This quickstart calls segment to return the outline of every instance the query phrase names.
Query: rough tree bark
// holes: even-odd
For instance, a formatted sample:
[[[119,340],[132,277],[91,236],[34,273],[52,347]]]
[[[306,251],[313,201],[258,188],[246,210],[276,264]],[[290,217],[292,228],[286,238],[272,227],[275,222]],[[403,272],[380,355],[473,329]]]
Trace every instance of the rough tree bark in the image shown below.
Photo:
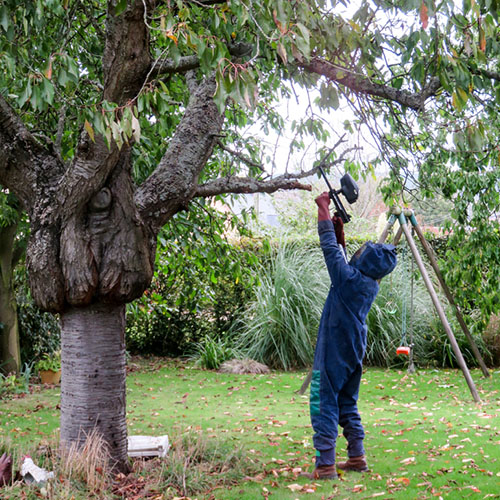
[[[87,435],[94,429],[106,438],[112,452],[113,465],[119,470],[126,470],[127,439],[125,393],[125,348],[124,329],[125,323],[124,306],[97,304],[82,308],[70,308],[61,315],[61,344],[64,355],[62,362],[61,395],[61,443],[66,446],[85,442]]]
[[[0,372],[7,373],[13,372],[15,373],[19,372],[21,363],[16,303],[13,280],[13,267],[15,263],[14,246],[14,241],[18,224],[11,224],[4,227],[0,227]]]

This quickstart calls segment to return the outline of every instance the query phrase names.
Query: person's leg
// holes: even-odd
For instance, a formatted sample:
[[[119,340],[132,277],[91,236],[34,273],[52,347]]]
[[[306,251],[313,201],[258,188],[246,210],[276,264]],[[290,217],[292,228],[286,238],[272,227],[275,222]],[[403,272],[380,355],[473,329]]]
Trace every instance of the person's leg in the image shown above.
[[[330,378],[325,370],[313,370],[310,393],[310,407],[311,421],[314,432],[313,439],[314,446],[316,450],[316,459],[315,468],[312,473],[303,472],[301,475],[312,479],[333,479],[337,478],[337,474],[335,466],[335,445],[338,432],[338,413],[337,396],[332,386]]]
[[[339,412],[339,424],[343,427],[343,432],[348,444],[348,461],[337,465],[340,468],[346,470],[354,470],[363,471],[368,469],[366,462],[363,442],[365,434],[357,406],[360,384],[362,373],[362,366],[358,365],[353,373],[339,392],[338,400]]]
[[[337,400],[338,395],[334,389],[328,372],[324,371],[314,370],[311,385],[311,393],[310,397],[311,403],[311,421],[314,432],[313,439],[314,448],[316,449],[316,467],[320,466],[335,465],[335,445],[338,434],[339,414],[339,410]]]

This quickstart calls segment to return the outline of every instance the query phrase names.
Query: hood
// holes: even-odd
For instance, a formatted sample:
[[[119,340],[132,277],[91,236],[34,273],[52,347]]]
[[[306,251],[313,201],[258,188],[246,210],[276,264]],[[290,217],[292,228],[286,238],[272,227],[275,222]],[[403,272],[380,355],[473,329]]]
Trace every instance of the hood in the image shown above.
[[[367,242],[354,254],[349,263],[363,274],[373,279],[377,280],[389,274],[395,267],[397,263],[396,249],[394,245],[382,244]]]

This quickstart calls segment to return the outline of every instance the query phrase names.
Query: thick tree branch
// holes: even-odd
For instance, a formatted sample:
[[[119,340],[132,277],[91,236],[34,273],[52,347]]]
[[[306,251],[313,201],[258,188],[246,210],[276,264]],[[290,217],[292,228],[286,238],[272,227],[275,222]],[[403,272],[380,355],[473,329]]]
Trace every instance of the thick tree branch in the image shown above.
[[[171,74],[176,73],[184,73],[190,70],[195,69],[199,67],[199,58],[195,55],[188,56],[182,57],[177,62],[172,59],[168,58],[158,60],[150,72],[150,78],[154,78],[163,75]]]
[[[37,150],[38,146],[34,138],[24,126],[12,109],[0,94],[0,184],[10,189],[14,190],[16,194],[21,200],[25,201],[32,196],[31,186],[24,186],[22,181],[32,159],[31,149]]]
[[[303,62],[298,64],[307,71],[325,76],[330,80],[346,87],[356,93],[370,95],[389,100],[418,111],[423,110],[426,100],[435,94],[441,86],[438,78],[432,78],[420,93],[411,93],[404,91],[382,84],[374,83],[362,75],[354,73],[347,69],[339,67],[325,60],[318,58],[314,58],[309,62]]]
[[[261,192],[272,193],[280,189],[289,190],[296,189],[312,191],[311,185],[301,183],[300,180],[308,178],[318,173],[319,165],[327,166],[324,160],[337,148],[345,141],[342,136],[337,142],[328,152],[317,165],[306,171],[302,171],[295,174],[286,173],[266,181],[250,178],[243,178],[234,176],[230,176],[217,179],[198,186],[195,193],[195,197],[207,197],[222,194],[235,193],[252,193]],[[338,164],[343,163],[346,159],[345,155],[356,148],[348,148],[337,158],[329,162],[328,168]]]
[[[208,78],[194,85],[195,78],[194,73],[188,73],[188,82],[190,89],[195,89],[192,93],[185,113],[169,145],[168,149],[154,173],[139,187],[135,194],[135,200],[143,218],[148,221],[155,230],[159,228],[171,217],[189,203],[193,196],[197,183],[198,176],[204,167],[212,151],[222,127],[223,117],[218,111],[213,99],[215,88],[215,78]]]
[[[150,39],[149,30],[145,22],[145,9],[151,2],[136,0],[121,14],[115,15],[116,0],[108,0],[106,41],[103,59],[104,81],[104,98],[109,101],[120,104],[124,104],[136,95],[142,87],[151,65],[151,58],[149,49]]]
[[[25,208],[29,209],[44,190],[44,200],[48,197],[49,187],[55,185],[56,180],[62,173],[63,166],[57,159],[57,155],[52,155],[47,149],[40,144],[25,126],[15,112],[0,94],[0,183],[14,192]],[[43,189],[40,179],[44,181],[45,187]]]
[[[106,27],[106,41],[103,59],[104,85],[103,96],[105,100],[124,105],[139,92],[146,78],[151,62],[149,51],[149,31],[144,19],[146,10],[151,4],[150,0],[131,2],[125,11],[118,15],[115,14],[116,0],[109,0]],[[58,191],[59,201],[64,208],[64,213],[70,216],[89,200],[94,193],[101,188],[120,158],[130,153],[129,147],[124,147],[120,152],[113,140],[110,149],[102,136],[96,136],[95,141],[91,140],[86,131],[82,130],[76,155],[60,183]]]
[[[103,137],[99,135],[95,137],[95,143],[91,140],[86,131],[82,131],[76,155],[58,185],[58,200],[63,210],[65,217],[70,217],[94,195],[103,185],[106,179],[117,163],[120,156],[129,154],[130,150],[129,146],[123,146],[122,151],[118,150],[117,144],[113,141],[109,149]]]
[[[261,181],[256,179],[231,176],[218,179],[198,186],[195,192],[195,197],[208,197],[228,193],[258,193],[256,192],[272,193],[280,189],[288,190],[297,189],[312,191],[311,185],[301,183],[294,177],[280,176],[268,181]]]

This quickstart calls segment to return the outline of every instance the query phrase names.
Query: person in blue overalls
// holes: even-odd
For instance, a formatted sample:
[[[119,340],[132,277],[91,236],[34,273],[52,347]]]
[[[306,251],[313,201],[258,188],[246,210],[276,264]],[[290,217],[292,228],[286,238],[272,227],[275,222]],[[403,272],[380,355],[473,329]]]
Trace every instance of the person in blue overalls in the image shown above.
[[[316,452],[315,472],[303,475],[313,479],[332,479],[337,477],[337,469],[360,471],[368,470],[363,444],[364,432],[357,406],[358,395],[362,373],[362,363],[365,352],[367,329],[365,320],[379,289],[378,280],[390,273],[396,265],[397,260],[395,246],[367,242],[356,252],[350,261],[346,259],[342,220],[338,217],[330,218],[329,209],[330,198],[326,191],[315,200],[318,207],[318,230],[320,242],[332,284],[325,303],[319,327],[314,359],[310,395],[310,407],[311,421],[314,432],[313,441]],[[335,465],[335,448],[339,424],[343,429],[343,433],[347,441],[348,461]]]

